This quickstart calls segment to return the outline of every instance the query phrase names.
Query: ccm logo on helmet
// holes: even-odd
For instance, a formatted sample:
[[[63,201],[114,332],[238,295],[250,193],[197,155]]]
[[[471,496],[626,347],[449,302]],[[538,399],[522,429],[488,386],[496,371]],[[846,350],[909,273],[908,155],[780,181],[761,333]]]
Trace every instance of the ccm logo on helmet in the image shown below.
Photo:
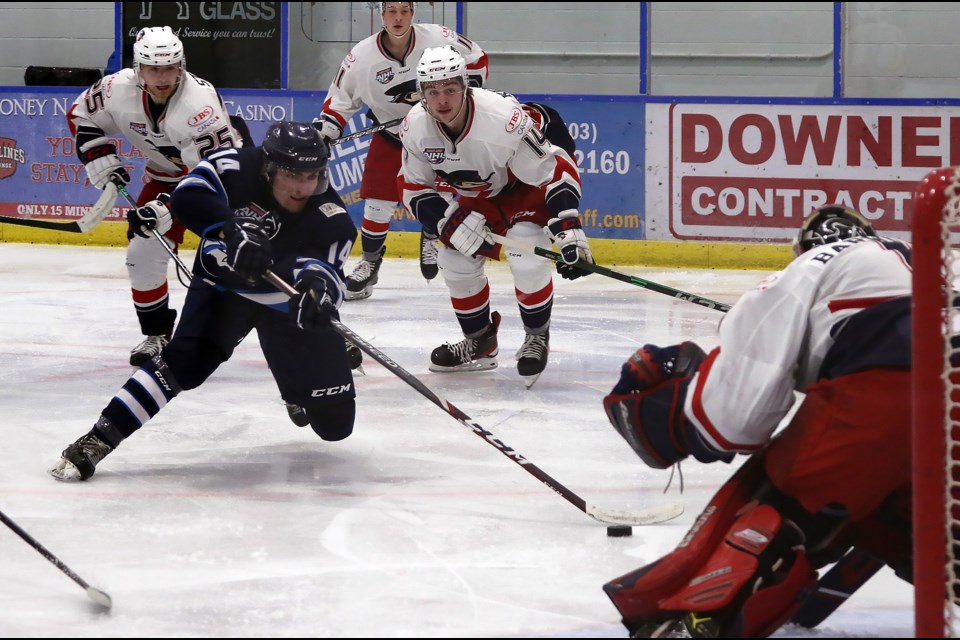
[[[214,112],[213,108],[210,106],[205,106],[202,110],[188,120],[188,126],[195,127],[199,125],[209,118]]]

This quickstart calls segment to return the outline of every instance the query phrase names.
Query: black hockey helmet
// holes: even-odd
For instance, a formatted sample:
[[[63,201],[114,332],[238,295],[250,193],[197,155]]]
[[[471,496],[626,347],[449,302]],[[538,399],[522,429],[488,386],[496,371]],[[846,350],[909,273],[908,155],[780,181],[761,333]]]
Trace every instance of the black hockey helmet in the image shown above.
[[[863,216],[851,208],[836,203],[818,208],[805,219],[793,246],[795,255],[799,255],[815,247],[855,237],[876,237],[877,235],[872,226]]]
[[[328,185],[328,168],[329,150],[320,133],[311,123],[280,121],[270,126],[266,133],[262,146],[265,172],[268,178],[272,178],[279,167],[292,172],[312,171],[320,171],[321,175],[318,193],[325,191]]]

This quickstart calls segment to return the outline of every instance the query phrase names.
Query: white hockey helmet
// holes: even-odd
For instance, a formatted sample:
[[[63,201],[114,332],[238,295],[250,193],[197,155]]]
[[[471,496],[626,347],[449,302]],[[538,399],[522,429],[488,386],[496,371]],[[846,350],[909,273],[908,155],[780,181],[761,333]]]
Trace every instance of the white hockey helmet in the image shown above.
[[[183,44],[168,25],[161,27],[145,27],[138,32],[133,46],[133,56],[134,68],[138,73],[141,66],[161,66],[178,64],[185,69],[185,61]]]
[[[468,86],[467,73],[467,64],[462,55],[449,45],[425,49],[416,69],[418,88],[422,96],[422,87],[426,83],[458,78],[462,80],[464,89]]]
[[[388,4],[404,4],[402,3],[396,3],[380,2],[376,4],[381,15],[384,13]],[[416,11],[416,2],[409,2],[405,4],[409,5],[411,10],[414,12]]]

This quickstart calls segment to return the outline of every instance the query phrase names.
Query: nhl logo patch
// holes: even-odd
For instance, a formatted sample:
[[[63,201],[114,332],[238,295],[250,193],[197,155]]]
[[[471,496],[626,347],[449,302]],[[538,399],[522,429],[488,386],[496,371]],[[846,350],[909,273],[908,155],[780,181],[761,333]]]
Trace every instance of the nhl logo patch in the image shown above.
[[[383,84],[387,84],[393,80],[395,76],[394,71],[392,67],[389,67],[382,70],[376,72],[376,76],[375,77],[378,83]]]
[[[423,153],[428,162],[432,164],[439,164],[443,162],[445,158],[445,148],[425,148]]]

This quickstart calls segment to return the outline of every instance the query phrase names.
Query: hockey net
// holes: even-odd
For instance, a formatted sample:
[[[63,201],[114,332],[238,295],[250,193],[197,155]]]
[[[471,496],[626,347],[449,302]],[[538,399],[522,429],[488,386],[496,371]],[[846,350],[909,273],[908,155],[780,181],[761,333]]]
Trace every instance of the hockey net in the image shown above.
[[[960,255],[954,250],[960,237],[960,171],[960,167],[934,171],[927,175],[916,189],[912,236],[913,292],[912,364],[913,432],[913,510],[916,637],[960,637],[960,614],[949,596],[960,593],[960,583],[954,539],[960,532],[960,314],[957,275],[960,271]]]

